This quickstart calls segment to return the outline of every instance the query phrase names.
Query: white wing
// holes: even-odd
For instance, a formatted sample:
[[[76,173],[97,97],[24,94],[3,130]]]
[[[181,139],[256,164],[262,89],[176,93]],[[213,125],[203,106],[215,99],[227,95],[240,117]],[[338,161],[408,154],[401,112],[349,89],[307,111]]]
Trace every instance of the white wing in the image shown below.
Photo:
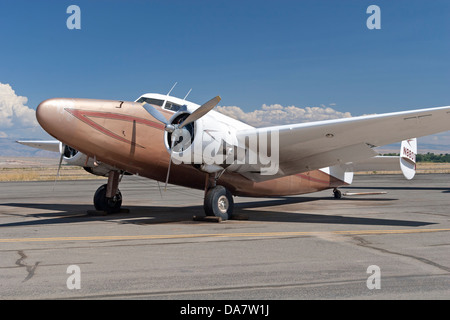
[[[279,140],[278,145],[271,145],[272,154],[278,148],[279,167],[277,173],[273,175],[263,175],[252,166],[252,170],[247,172],[239,172],[244,176],[254,181],[263,181],[307,171],[369,159],[377,154],[372,148],[401,141],[413,137],[419,137],[450,130],[450,106],[374,115],[298,124],[278,126],[244,130],[237,133],[239,140],[243,141],[263,135],[267,135],[271,132],[278,132]],[[252,149],[251,145],[245,145],[246,148]]]
[[[34,141],[16,141],[16,142],[27,146],[36,148],[48,151],[57,152],[59,153],[60,151],[61,146],[61,142],[56,140],[38,140]]]

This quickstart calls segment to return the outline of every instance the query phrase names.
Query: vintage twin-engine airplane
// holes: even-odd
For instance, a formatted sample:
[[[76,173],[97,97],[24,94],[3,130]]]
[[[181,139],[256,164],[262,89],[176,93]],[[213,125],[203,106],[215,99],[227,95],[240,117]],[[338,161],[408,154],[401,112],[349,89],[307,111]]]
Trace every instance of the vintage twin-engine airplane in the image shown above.
[[[352,183],[353,172],[360,170],[402,170],[407,179],[411,179],[415,172],[416,139],[412,138],[450,130],[450,107],[443,107],[287,125],[259,128],[255,128],[213,110],[220,100],[218,96],[201,105],[168,95],[145,94],[134,102],[105,100],[58,98],[43,101],[35,112],[40,126],[59,141],[19,141],[23,144],[61,153],[60,164],[63,158],[70,164],[81,166],[93,174],[109,177],[108,182],[97,190],[94,196],[94,205],[97,210],[113,213],[121,209],[122,197],[118,187],[122,174],[133,174],[168,183],[205,190],[204,209],[206,215],[214,215],[226,219],[231,218],[233,211],[233,196],[267,197],[305,194],[332,188],[336,199],[342,196],[337,188]],[[402,141],[400,157],[380,157],[372,148]]]

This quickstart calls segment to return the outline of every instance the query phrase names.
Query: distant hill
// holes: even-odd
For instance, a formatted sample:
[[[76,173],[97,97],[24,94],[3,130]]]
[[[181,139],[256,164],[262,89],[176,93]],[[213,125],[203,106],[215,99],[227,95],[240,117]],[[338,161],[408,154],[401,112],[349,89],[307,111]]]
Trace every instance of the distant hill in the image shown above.
[[[9,157],[38,157],[57,158],[59,154],[25,146],[17,143],[15,139],[5,138],[0,138],[0,156]],[[450,146],[448,145],[433,144],[427,143],[421,143],[419,139],[418,146],[418,153],[421,154],[431,153],[438,154],[450,154]],[[398,144],[394,144],[376,148],[375,151],[381,154],[394,153],[399,153],[400,149],[400,143],[396,143]],[[22,139],[25,140],[34,140],[32,139]],[[40,137],[35,139],[41,139]]]

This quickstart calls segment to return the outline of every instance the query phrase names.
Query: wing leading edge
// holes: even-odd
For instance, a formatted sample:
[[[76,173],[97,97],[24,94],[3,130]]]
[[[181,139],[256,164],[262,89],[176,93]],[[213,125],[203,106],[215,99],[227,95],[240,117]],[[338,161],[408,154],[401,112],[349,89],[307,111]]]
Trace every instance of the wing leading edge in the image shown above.
[[[17,143],[31,147],[40,149],[53,152],[61,152],[61,142],[56,140],[35,140],[33,141],[16,141]]]

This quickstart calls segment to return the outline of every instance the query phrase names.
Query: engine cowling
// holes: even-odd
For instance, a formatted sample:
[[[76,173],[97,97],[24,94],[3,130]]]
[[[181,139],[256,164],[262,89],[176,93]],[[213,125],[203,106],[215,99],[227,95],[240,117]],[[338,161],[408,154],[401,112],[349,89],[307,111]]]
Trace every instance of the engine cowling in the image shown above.
[[[170,155],[172,152],[172,161],[176,164],[190,164],[195,166],[205,172],[217,172],[222,170],[227,167],[230,159],[227,162],[227,157],[233,154],[234,146],[237,146],[236,136],[231,134],[235,130],[225,123],[213,119],[207,115],[200,119],[172,132],[165,132],[165,146]],[[191,114],[186,111],[182,111],[175,114],[169,121],[172,124],[180,124]]]
[[[114,168],[104,163],[98,161],[96,162],[91,158],[75,149],[65,144],[64,149],[64,153],[63,158],[66,163],[70,165],[79,166],[84,168],[88,172],[95,175],[100,176],[107,176],[109,172]]]

